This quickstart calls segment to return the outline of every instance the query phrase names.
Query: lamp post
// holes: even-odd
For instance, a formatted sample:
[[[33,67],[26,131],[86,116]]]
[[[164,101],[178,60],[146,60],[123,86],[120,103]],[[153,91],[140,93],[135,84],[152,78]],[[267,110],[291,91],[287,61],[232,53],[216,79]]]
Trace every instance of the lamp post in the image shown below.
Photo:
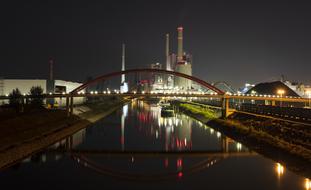
[[[280,105],[281,108],[282,106],[282,97],[285,92],[286,91],[282,89],[278,89],[277,92],[277,94],[279,94],[281,98]]]

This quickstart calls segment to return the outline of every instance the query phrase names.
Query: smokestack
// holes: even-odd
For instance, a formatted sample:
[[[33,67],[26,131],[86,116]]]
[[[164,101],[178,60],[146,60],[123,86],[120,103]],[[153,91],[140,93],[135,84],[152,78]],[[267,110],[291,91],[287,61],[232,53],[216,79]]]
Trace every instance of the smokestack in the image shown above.
[[[121,70],[124,71],[125,69],[125,44],[122,44],[122,66]],[[125,81],[125,74],[122,74],[121,77],[121,83],[122,85]]]
[[[178,32],[178,48],[177,57],[177,61],[178,63],[183,61],[183,27],[179,27],[177,28]]]
[[[50,59],[49,62],[49,80],[51,80],[52,82],[53,78],[53,63],[54,65],[53,59]]]
[[[171,70],[170,62],[169,55],[169,34],[166,34],[166,70]]]

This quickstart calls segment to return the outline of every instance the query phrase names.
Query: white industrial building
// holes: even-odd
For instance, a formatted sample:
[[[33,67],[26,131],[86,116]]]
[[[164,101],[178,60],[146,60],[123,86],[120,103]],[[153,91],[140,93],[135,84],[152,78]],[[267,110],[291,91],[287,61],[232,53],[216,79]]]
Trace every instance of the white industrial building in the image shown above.
[[[181,77],[175,77],[175,81],[174,83],[175,87],[176,87],[181,90],[190,90],[192,86],[192,81],[188,79]],[[191,64],[183,63],[185,64],[177,64],[175,68],[175,71],[181,73],[192,76],[192,68]]]
[[[31,87],[35,86],[39,86],[43,89],[43,93],[47,93],[47,80],[45,79],[0,79],[0,96],[5,96],[10,94],[13,90],[14,89],[18,88],[22,94],[29,94]],[[81,83],[68,81],[60,80],[55,80],[55,92],[53,93],[68,93],[79,86],[83,84]]]
[[[0,96],[8,96],[13,90],[14,89],[18,88],[20,91],[22,95],[26,95],[30,93],[30,89],[35,86],[39,86],[43,89],[43,93],[46,94],[47,92],[47,84],[48,80],[44,79],[0,79]],[[54,83],[54,93],[59,94],[68,93],[83,84],[83,83],[74,82],[61,80],[55,80]],[[60,105],[65,105],[65,100],[63,100],[59,98],[55,98],[55,102]],[[75,98],[75,103],[81,103],[85,99],[83,98]],[[2,103],[6,103],[4,100]]]

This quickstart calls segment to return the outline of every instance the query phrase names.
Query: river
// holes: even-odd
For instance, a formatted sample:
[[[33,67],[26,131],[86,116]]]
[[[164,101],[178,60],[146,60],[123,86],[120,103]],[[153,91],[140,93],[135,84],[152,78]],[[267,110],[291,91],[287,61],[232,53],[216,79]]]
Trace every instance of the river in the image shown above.
[[[250,150],[242,144],[235,141],[199,122],[185,115],[176,113],[174,117],[161,117],[160,108],[156,106],[152,106],[142,101],[134,101],[130,104],[126,105],[121,109],[91,126],[78,132],[67,138],[26,159],[12,167],[0,172],[1,187],[6,187],[10,189],[112,189],[159,189],[163,188],[172,189],[232,189],[273,190],[277,189],[296,190],[306,190],[311,189],[311,183],[309,179],[298,175],[288,170],[283,166]]]

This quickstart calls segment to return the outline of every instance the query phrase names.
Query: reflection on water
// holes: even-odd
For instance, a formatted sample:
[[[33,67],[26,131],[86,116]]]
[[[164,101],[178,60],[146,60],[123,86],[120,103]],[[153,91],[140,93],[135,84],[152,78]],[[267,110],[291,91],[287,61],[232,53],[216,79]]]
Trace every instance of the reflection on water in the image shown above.
[[[285,171],[285,167],[279,163],[275,163],[251,151],[240,143],[229,138],[217,131],[185,115],[177,113],[172,117],[161,117],[161,111],[159,107],[149,105],[142,101],[135,101],[125,106],[117,112],[88,128],[82,130],[49,147],[45,150],[26,159],[19,166],[0,173],[0,180],[7,184],[14,180],[25,181],[25,188],[31,181],[39,180],[47,184],[44,188],[50,189],[59,188],[97,189],[97,187],[111,185],[115,187],[128,188],[132,186],[143,189],[151,188],[149,184],[139,182],[146,181],[152,182],[152,187],[157,189],[162,187],[183,189],[200,188],[203,180],[212,189],[311,189],[311,183],[309,179],[300,177],[289,171]],[[55,184],[50,181],[63,181],[64,179],[75,180],[75,184],[69,183]],[[91,183],[95,186],[83,186]],[[30,171],[33,175],[27,175]],[[38,163],[43,164],[38,167]],[[88,183],[84,183],[87,178]]]
[[[311,189],[311,183],[310,179],[306,178],[305,181],[305,189],[307,190]]]
[[[283,167],[280,163],[276,163],[276,169],[275,169],[277,173],[279,180],[280,178],[284,173],[284,165]]]

